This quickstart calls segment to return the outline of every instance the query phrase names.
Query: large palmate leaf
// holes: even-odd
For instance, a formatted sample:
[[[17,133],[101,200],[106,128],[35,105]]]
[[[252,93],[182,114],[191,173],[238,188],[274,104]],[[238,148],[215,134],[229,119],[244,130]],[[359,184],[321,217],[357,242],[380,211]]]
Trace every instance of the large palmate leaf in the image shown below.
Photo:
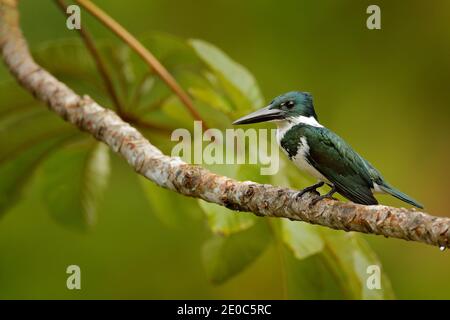
[[[83,141],[82,143],[72,144],[68,145],[52,154],[44,164],[43,169],[44,181],[42,191],[44,202],[50,213],[57,221],[67,226],[83,230],[87,227],[92,226],[96,221],[96,211],[99,199],[102,195],[107,185],[109,173],[109,150],[107,146],[98,142],[88,141]]]
[[[93,144],[73,144],[73,141],[85,140],[87,136],[63,121],[21,88],[14,82],[8,82],[0,85],[1,94],[0,101],[0,169],[2,177],[0,183],[1,193],[0,210],[4,211],[19,198],[22,189],[33,175],[34,171],[47,159],[44,169],[44,183],[42,191],[47,208],[53,217],[58,221],[73,228],[84,229],[93,223],[98,200],[106,184],[108,173],[108,151],[105,146]],[[78,40],[64,40],[43,45],[34,52],[35,59],[52,73],[80,93],[88,93],[102,103],[109,101],[108,94],[92,59]],[[127,55],[122,46],[118,48],[106,44],[100,46],[100,52],[104,56],[108,66],[115,67],[112,80],[116,84],[121,84],[118,88],[119,96],[123,99],[129,80],[128,74],[125,72]],[[68,142],[72,142],[71,146],[66,146]]]
[[[0,103],[0,148],[1,196],[0,211],[4,211],[20,197],[22,189],[45,160],[49,158],[45,180],[47,184],[44,193],[50,213],[59,221],[72,227],[82,228],[92,222],[99,194],[104,186],[107,169],[107,153],[104,146],[89,151],[89,160],[82,161],[81,152],[71,156],[66,154],[79,149],[65,146],[69,143],[86,139],[87,135],[83,134],[51,112],[47,108],[14,82],[7,82],[0,85],[1,94]],[[102,94],[102,84],[91,58],[81,51],[78,41],[61,41],[43,46],[34,53],[36,59],[45,65],[56,76],[68,82],[70,86],[83,92],[85,88],[93,89],[95,98],[106,102],[107,96]]]
[[[226,114],[237,107],[229,102],[236,101],[235,93],[239,91],[240,103],[245,100],[245,108],[249,108],[248,102],[260,98],[259,90],[252,76],[242,67],[221,53],[223,59],[237,67],[231,75],[223,66],[214,68],[215,81],[212,77],[211,66],[204,64],[208,52],[201,53],[183,40],[165,34],[153,33],[141,38],[144,45],[151,49],[153,54],[161,61],[177,80],[193,97],[197,108],[210,127],[222,128],[230,121]],[[126,46],[102,42],[95,44],[107,69],[110,80],[117,95],[123,112],[132,114],[134,118],[155,123],[167,123],[174,128],[181,127],[192,128],[192,117],[185,107],[167,86],[141,59],[131,52]],[[56,43],[49,43],[42,46],[35,54],[37,60],[47,69],[79,92],[86,93],[108,106],[114,107],[103,82],[96,69],[95,63],[80,40],[66,40]],[[210,204],[202,204],[214,232],[227,234],[250,227],[256,219],[251,215],[243,215],[228,214],[228,209]],[[172,199],[170,193],[145,182],[144,189],[156,215],[169,224],[176,224],[177,215],[170,215],[159,209],[163,200],[156,204],[157,199]],[[151,132],[146,132],[152,141],[165,151],[170,150],[168,137],[162,140]],[[246,83],[245,91],[239,86]],[[192,211],[199,210],[196,205]],[[186,205],[184,209],[192,207]],[[222,80],[217,83],[217,78]]]
[[[93,222],[98,195],[103,189],[107,175],[107,154],[103,147],[92,149],[71,147],[58,150],[70,136],[80,137],[84,135],[57,117],[14,82],[9,82],[1,86],[0,107],[0,169],[2,173],[3,190],[0,211],[6,209],[20,194],[19,190],[29,179],[34,171],[51,152],[58,151],[49,161],[45,167],[47,185],[44,193],[47,206],[53,217],[60,222],[81,229]],[[33,53],[36,60],[57,77],[81,94],[87,93],[106,106],[113,106],[109,94],[92,58],[79,40],[64,40],[44,44]],[[136,69],[129,50],[126,46],[100,42],[97,47],[109,73],[110,79],[123,107],[129,109],[128,103],[131,98],[136,98],[133,91],[144,69]],[[169,51],[160,46],[160,53],[168,57],[173,56]],[[191,56],[195,58],[194,51],[184,43],[184,47],[191,51]],[[174,43],[169,41],[172,49]],[[142,100],[136,99],[137,104]],[[164,39],[159,41],[164,44]],[[57,184],[52,188],[52,183]]]
[[[192,125],[192,116],[180,102],[178,98],[161,78],[156,74],[136,55],[126,46],[104,42],[98,42],[96,46],[108,73],[108,77],[118,98],[122,114],[127,113],[142,120],[136,126],[144,121],[169,124],[169,128],[184,127],[190,129]],[[192,95],[196,108],[210,127],[220,127],[229,122],[229,118],[225,116],[231,109],[230,101],[232,97],[227,93],[223,93],[223,87],[218,88],[207,75],[208,68],[204,64],[201,56],[189,45],[185,41],[169,35],[158,33],[152,33],[141,38],[143,44],[152,50],[153,54],[160,60],[185,90]],[[73,39],[43,45],[35,54],[37,61],[76,91],[81,93],[88,94],[105,106],[115,107],[103,80],[98,74],[95,63],[80,40]]]
[[[225,236],[215,235],[206,242],[203,249],[203,260],[207,275],[211,282],[215,284],[220,284],[239,273],[256,259],[264,250],[270,242],[271,236],[266,223],[261,221],[246,230],[235,233],[229,236]]]

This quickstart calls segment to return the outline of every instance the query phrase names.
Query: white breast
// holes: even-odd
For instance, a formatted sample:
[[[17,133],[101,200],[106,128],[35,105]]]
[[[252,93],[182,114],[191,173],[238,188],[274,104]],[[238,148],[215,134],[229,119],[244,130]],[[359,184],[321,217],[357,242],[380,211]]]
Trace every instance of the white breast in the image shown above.
[[[322,181],[329,183],[328,179],[326,178],[318,171],[307,161],[306,157],[309,153],[310,148],[307,141],[306,137],[301,137],[297,154],[292,160],[297,167],[304,172]],[[319,127],[323,127],[312,117],[308,118],[304,117],[300,117],[287,121],[277,121],[277,141],[280,147],[281,147],[281,141],[287,131],[297,124],[302,123]],[[285,154],[288,155],[286,151],[282,148],[281,148]]]
[[[329,180],[325,177],[318,171],[308,162],[306,157],[309,153],[309,146],[305,137],[301,137],[299,145],[299,148],[296,156],[291,159],[294,163],[299,169],[320,180],[320,181],[329,182]]]

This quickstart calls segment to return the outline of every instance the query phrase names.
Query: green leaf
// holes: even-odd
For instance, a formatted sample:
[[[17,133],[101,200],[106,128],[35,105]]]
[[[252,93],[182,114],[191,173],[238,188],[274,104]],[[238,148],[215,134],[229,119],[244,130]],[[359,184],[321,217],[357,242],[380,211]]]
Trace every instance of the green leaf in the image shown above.
[[[43,173],[44,177],[43,182],[42,194],[44,202],[51,215],[55,220],[64,225],[79,230],[85,230],[96,222],[96,211],[98,203],[106,188],[109,176],[109,150],[103,143],[80,143],[69,145],[55,152],[43,165]]]
[[[96,70],[94,61],[85,48],[81,40],[77,39],[65,39],[61,40],[45,42],[33,51],[33,56],[38,64],[42,65],[45,69],[60,79],[67,83],[68,82],[75,85],[85,82],[97,89],[103,89],[101,78]]]
[[[34,50],[33,55],[39,64],[78,93],[87,94],[104,106],[108,106],[113,107],[112,102],[103,80],[99,73],[93,58],[89,53],[82,41],[78,39],[64,39],[45,43]],[[130,49],[123,45],[116,45],[109,42],[97,42],[96,47],[108,72],[109,78],[119,99],[123,104],[126,100],[131,86],[135,80],[134,74],[130,62]]]
[[[33,175],[35,169],[43,159],[69,138],[73,135],[67,134],[60,134],[62,135],[50,137],[40,143],[28,146],[21,151],[8,158],[3,158],[0,162],[0,213],[2,213],[17,201],[21,196],[23,188]]]
[[[212,107],[223,112],[228,113],[232,111],[232,109],[228,102],[220,95],[211,89],[201,88],[190,88],[189,91],[192,96],[196,99]]]
[[[150,121],[169,123],[177,127],[192,127],[192,117],[163,81],[125,46],[107,42],[100,42],[96,44],[114,87],[126,110],[134,112],[137,117]],[[192,46],[185,41],[172,36],[161,34],[154,34],[143,38],[144,42],[169,70],[182,86],[193,93],[195,105],[211,127],[224,127],[230,120],[224,113],[231,110],[229,99],[221,90],[216,91],[206,75],[204,63]],[[12,158],[23,149],[56,135],[61,134],[67,130],[75,133],[77,131],[44,108],[34,108],[38,103],[30,95],[15,84],[9,83],[5,87],[5,94],[0,97],[0,132],[5,134],[0,135],[0,145],[5,152],[0,153],[0,159]],[[112,106],[109,94],[92,58],[80,40],[71,39],[48,42],[33,51],[36,60],[53,74],[66,83],[77,92],[89,94],[102,104]],[[236,220],[233,215],[216,214],[226,218],[210,219],[221,226],[215,230],[223,229],[223,233],[233,232],[247,228],[253,224],[254,216],[244,215]],[[81,225],[92,218],[88,213],[96,210],[84,210],[84,215],[78,216],[76,212],[82,211],[75,208],[72,213],[61,217],[57,212],[61,211],[56,203],[52,214],[60,221],[68,224]],[[75,180],[72,187],[82,189],[82,178]],[[81,150],[71,161],[84,161]],[[166,198],[173,198],[164,190],[157,190],[150,194],[166,194]],[[61,175],[75,173],[67,171],[62,165],[58,166]],[[63,200],[69,202],[77,202],[74,196]],[[157,145],[166,148],[169,143],[165,141]],[[213,208],[209,210],[212,217],[217,210]],[[198,205],[188,206],[198,212]],[[162,141],[153,138],[149,132],[152,141]],[[21,130],[12,130],[20,125]],[[162,210],[155,209],[156,214]],[[78,194],[79,199],[84,197]],[[229,211],[221,208],[219,210]]]
[[[259,257],[266,248],[270,241],[271,237],[270,232],[266,223],[261,221],[245,231],[238,232],[226,237],[218,235],[215,235],[206,242],[203,248],[203,261],[208,279],[214,284],[219,284],[223,283],[243,270]]]
[[[140,38],[143,45],[151,50],[154,55],[166,68],[183,88],[187,91],[192,87],[203,88],[207,87],[208,83],[201,74],[202,62],[197,56],[194,50],[184,40],[171,35],[156,32],[152,32]],[[143,114],[148,112],[157,108],[170,99],[176,97],[164,81],[158,76],[136,55],[131,55],[131,61],[132,69],[137,78],[132,87],[130,97],[127,107],[131,110],[138,110]],[[192,117],[189,113],[187,119],[192,122]]]
[[[377,266],[382,270],[381,264],[377,257],[360,235],[350,232],[331,230],[323,228],[321,231],[324,237],[326,248],[323,253],[324,258],[332,269],[338,282],[346,297],[353,299],[392,299],[394,296],[389,279],[385,273],[381,271],[381,289],[370,289],[367,285],[367,280],[371,275],[368,271],[370,266]]]
[[[307,223],[295,221],[291,221],[286,219],[282,219],[281,224],[281,230],[282,240],[290,250],[291,249],[294,255],[298,259],[304,259],[319,252],[323,250],[324,246],[324,241],[323,241],[317,226],[312,225]]]
[[[4,212],[20,198],[22,190],[33,175],[35,170],[44,158],[70,138],[79,134],[62,120],[50,112],[30,94],[22,89],[16,82],[9,81],[0,84],[0,119],[0,212]]]
[[[255,79],[244,67],[231,59],[219,49],[211,44],[201,40],[196,40],[194,39],[189,41],[190,44],[194,49],[198,55],[207,65],[218,79],[223,88],[235,105],[237,110],[244,110],[260,108],[263,104],[263,98]]]
[[[142,44],[151,50],[155,57],[157,57],[164,66],[170,70],[190,69],[194,70],[199,68],[201,64],[201,60],[197,56],[195,52],[190,45],[187,44],[185,40],[170,34],[158,32],[151,32],[140,38]]]
[[[35,98],[21,87],[14,81],[8,81],[0,83],[0,92],[2,93],[0,96],[0,119],[12,114],[20,110],[21,111],[24,109],[39,107],[44,109],[43,105],[38,107],[39,104]]]
[[[294,256],[292,251],[286,249],[285,256],[285,264],[287,280],[287,291],[289,299],[341,299],[345,297],[342,294],[341,289],[330,271],[329,267],[321,254],[312,255],[300,260]]]
[[[7,158],[12,158],[17,154],[33,145],[40,143],[50,138],[66,133],[77,133],[75,129],[42,106],[33,105],[28,108],[23,108],[6,114],[0,118],[0,160]]]
[[[367,267],[372,266],[377,266],[382,270],[381,263],[375,253],[361,236],[354,234],[354,244],[356,248],[353,255],[355,271],[361,283],[363,284],[362,289],[362,299],[394,299],[395,297],[389,278],[384,272],[381,272],[381,290],[375,289],[370,289],[366,282],[370,281],[368,277],[372,275],[372,271]]]
[[[139,177],[144,193],[151,207],[152,213],[163,223],[167,226],[174,228],[183,227],[184,225],[185,218],[197,218],[199,215],[199,206],[196,199],[186,197],[170,190],[165,189],[159,186],[143,177]]]
[[[206,216],[209,225],[211,229],[214,233],[226,236],[247,229],[252,226],[253,226],[257,218],[252,213],[238,212],[234,211],[213,203],[209,203],[203,200],[199,200],[199,204]]]
[[[192,115],[187,110],[186,106],[182,104],[178,98],[172,95],[162,105],[162,110],[167,117],[160,120],[169,123],[176,128],[185,128],[192,131],[193,127],[193,122]],[[197,111],[201,114],[202,118],[208,126],[208,127],[222,129],[229,125],[229,118],[225,114],[214,109],[204,103],[197,101],[196,106]]]

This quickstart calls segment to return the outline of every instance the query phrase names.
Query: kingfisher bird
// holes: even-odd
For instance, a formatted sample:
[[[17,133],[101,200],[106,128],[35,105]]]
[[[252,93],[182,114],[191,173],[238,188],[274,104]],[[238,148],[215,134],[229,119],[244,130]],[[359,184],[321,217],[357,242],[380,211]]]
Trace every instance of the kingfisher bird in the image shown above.
[[[277,124],[277,141],[282,150],[299,169],[318,179],[317,183],[302,190],[298,193],[299,197],[326,184],[332,188],[329,192],[316,198],[312,204],[325,198],[331,198],[335,192],[356,203],[367,205],[374,205],[379,203],[374,196],[375,192],[389,194],[409,204],[422,209],[422,205],[407,195],[392,187],[372,165],[355,151],[348,143],[332,131],[320,124],[314,108],[311,94],[306,92],[292,91],[276,97],[268,106],[241,118],[233,122],[234,125],[255,123],[271,121]]]

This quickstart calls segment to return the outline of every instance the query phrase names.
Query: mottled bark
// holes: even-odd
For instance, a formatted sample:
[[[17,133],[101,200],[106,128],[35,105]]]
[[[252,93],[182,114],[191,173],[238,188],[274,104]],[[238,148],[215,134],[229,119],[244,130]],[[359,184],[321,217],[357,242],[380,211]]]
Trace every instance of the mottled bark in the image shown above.
[[[17,4],[15,0],[0,0],[0,41],[1,53],[8,68],[21,85],[33,94],[38,99],[45,102],[51,110],[80,129],[89,133],[126,159],[134,170],[160,186],[184,195],[198,198],[221,205],[236,211],[249,211],[261,216],[280,217],[303,221],[345,231],[354,231],[416,241],[443,247],[449,247],[450,219],[431,216],[423,212],[379,205],[375,206],[366,206],[325,199],[312,206],[312,200],[318,196],[314,193],[307,193],[300,198],[296,197],[297,191],[270,185],[264,185],[252,182],[239,182],[230,178],[214,174],[201,167],[187,164],[179,159],[166,156],[135,129],[125,122],[112,111],[104,108],[87,96],[81,97],[34,62],[19,27]]]

